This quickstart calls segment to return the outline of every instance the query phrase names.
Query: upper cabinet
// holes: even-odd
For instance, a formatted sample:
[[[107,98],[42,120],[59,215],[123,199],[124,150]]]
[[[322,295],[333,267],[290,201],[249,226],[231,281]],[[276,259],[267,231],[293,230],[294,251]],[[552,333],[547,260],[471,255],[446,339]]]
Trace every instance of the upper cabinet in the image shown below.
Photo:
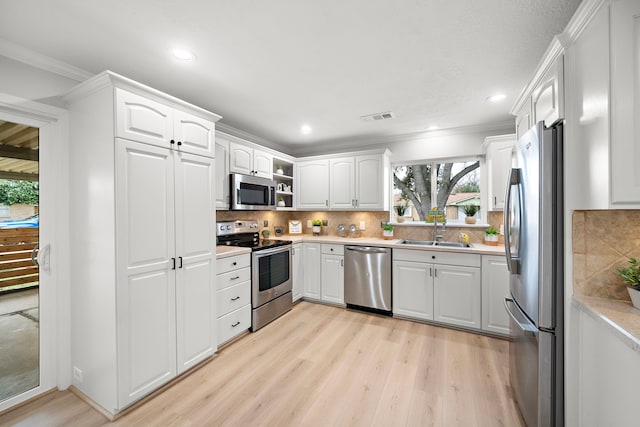
[[[640,203],[640,174],[637,169],[640,162],[640,63],[638,59],[640,55],[640,4],[637,0],[611,1],[610,26],[611,111],[611,202],[619,208],[632,202],[636,208]]]
[[[216,178],[215,187],[216,209],[219,210],[224,210],[229,209],[230,204],[229,195],[230,188],[229,165],[229,147],[230,143],[224,134],[216,131],[215,152],[215,159],[216,163],[215,168]]]
[[[512,164],[512,151],[516,141],[516,136],[513,134],[485,138],[486,159],[488,175],[488,206],[490,210],[500,210],[504,209],[505,192],[507,180]]]
[[[294,190],[295,186],[294,179],[294,165],[293,161],[278,157],[273,157],[273,178],[276,182],[277,210],[291,210],[295,207],[294,200]]]
[[[526,102],[522,104],[515,114],[516,116],[516,139],[518,139],[524,135],[532,126],[533,121],[532,115],[530,98],[527,98]]]
[[[116,88],[116,136],[126,139],[138,141],[162,147],[169,147],[183,152],[210,157],[215,157],[215,126],[214,122],[198,116],[122,89]]]
[[[273,156],[265,151],[262,151],[240,143],[231,142],[229,148],[230,172],[256,176],[271,179],[272,177]]]
[[[341,157],[327,156],[298,162],[296,178],[298,183],[297,207],[301,209],[340,210],[389,210],[389,152],[384,152],[373,154],[361,154]]]
[[[559,55],[551,64],[532,93],[531,98],[531,103],[533,119],[530,126],[543,120],[546,126],[550,126],[560,119],[564,118],[564,77],[563,56]]]

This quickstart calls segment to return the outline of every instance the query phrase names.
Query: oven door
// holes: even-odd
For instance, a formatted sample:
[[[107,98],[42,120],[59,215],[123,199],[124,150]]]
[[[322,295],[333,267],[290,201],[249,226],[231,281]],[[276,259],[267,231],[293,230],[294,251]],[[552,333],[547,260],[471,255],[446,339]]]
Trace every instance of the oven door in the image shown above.
[[[252,259],[252,307],[256,308],[292,290],[292,280],[291,245],[285,245],[276,248],[254,251]]]

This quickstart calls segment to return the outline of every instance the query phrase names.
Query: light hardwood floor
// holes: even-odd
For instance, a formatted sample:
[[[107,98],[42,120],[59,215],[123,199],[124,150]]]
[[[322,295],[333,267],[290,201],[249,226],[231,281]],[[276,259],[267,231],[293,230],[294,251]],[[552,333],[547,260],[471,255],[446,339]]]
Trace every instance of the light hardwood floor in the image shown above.
[[[290,312],[258,332],[246,336],[220,351],[214,359],[185,379],[114,422],[114,426],[470,426],[524,426],[508,385],[508,341],[491,338],[424,324],[367,314],[303,301]],[[112,424],[71,393],[67,391],[52,393],[0,417],[0,425],[41,426],[97,426]]]

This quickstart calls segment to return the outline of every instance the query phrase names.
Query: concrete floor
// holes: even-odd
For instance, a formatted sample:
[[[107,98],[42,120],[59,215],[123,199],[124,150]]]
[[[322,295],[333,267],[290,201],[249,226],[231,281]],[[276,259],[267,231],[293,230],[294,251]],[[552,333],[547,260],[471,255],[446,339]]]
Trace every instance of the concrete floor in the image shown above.
[[[39,384],[39,306],[38,287],[22,291],[0,294],[0,401],[34,388]]]

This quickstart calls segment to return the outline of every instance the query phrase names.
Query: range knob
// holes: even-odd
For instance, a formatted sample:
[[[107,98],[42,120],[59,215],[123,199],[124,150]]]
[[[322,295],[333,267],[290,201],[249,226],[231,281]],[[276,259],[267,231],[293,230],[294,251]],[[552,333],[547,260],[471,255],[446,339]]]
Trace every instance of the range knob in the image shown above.
[[[231,225],[227,225],[226,228],[227,230],[231,230],[232,228],[232,226]]]
[[[253,223],[251,225],[250,223],[250,228],[257,228],[257,224]]]
[[[222,231],[223,231],[225,227],[222,225],[218,228]]]

